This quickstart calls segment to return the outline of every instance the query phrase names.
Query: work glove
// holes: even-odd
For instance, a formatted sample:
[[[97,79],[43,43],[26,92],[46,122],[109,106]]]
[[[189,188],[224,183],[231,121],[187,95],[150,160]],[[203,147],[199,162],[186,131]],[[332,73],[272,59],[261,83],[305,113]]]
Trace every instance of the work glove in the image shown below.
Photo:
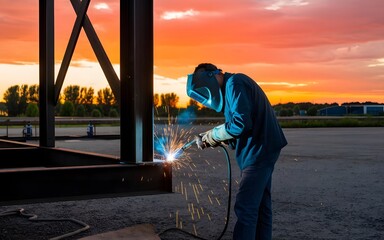
[[[198,147],[202,149],[206,147],[216,147],[220,145],[220,142],[215,140],[212,136],[212,134],[213,130],[210,130],[204,133],[198,134],[201,136],[201,140],[202,140],[204,146],[202,147],[203,146]]]

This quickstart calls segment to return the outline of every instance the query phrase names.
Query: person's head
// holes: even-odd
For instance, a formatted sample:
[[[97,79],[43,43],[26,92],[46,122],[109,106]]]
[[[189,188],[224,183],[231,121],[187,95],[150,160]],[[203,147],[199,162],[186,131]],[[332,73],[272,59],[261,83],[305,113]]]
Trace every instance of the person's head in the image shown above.
[[[210,63],[200,63],[195,69],[194,73],[188,75],[187,84],[187,95],[205,106],[209,108],[213,109],[218,112],[221,112],[223,105],[223,96],[221,91],[221,87],[223,83],[223,77],[222,70],[217,68],[216,66]]]
[[[194,73],[200,73],[206,71],[212,72],[218,82],[220,86],[221,87],[223,83],[223,77],[222,70],[217,68],[214,64],[210,63],[201,63],[195,68]]]

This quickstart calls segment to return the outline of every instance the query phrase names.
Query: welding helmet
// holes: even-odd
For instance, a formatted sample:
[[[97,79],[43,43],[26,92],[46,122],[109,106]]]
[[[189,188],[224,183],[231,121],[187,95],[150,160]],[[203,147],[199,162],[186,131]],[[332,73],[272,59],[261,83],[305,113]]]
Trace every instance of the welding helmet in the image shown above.
[[[215,75],[221,72],[220,68],[212,71],[198,71],[193,74],[189,74],[187,80],[187,95],[198,102],[207,107],[216,111],[217,112],[221,112],[223,105],[223,98],[221,90],[218,82]]]

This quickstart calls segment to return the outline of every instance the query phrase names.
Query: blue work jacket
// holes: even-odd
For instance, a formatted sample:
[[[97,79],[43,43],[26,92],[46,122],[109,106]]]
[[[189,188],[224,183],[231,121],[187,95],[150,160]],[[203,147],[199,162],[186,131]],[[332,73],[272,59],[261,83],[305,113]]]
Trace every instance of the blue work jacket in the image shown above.
[[[248,166],[253,165],[262,167],[274,164],[267,156],[270,154],[280,151],[283,147],[287,145],[287,141],[276,117],[275,112],[264,92],[256,82],[246,75],[239,73],[235,74],[229,73],[224,73],[224,82],[222,88],[225,104],[223,109],[225,118],[225,129],[227,133],[236,139],[236,160],[241,170]]]

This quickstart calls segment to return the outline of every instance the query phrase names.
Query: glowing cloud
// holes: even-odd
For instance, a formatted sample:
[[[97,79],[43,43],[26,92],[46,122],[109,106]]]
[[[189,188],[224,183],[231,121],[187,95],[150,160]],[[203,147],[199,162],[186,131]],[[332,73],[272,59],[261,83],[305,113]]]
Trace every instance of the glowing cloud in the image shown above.
[[[109,10],[110,8],[108,4],[106,3],[99,3],[95,5],[94,8],[98,10]]]
[[[308,2],[301,0],[280,0],[266,7],[265,8],[265,9],[270,10],[278,10],[285,6],[301,6],[308,5]]]
[[[199,15],[199,12],[192,9],[190,9],[188,10],[183,12],[179,11],[168,11],[163,13],[161,17],[161,18],[165,20],[182,19],[187,17],[191,17],[194,16]]]
[[[303,87],[307,86],[311,84],[318,84],[315,82],[311,82],[310,84],[308,83],[297,83],[281,82],[259,82],[260,85],[274,85],[290,87],[290,88],[297,87]]]
[[[377,59],[377,63],[367,65],[369,66],[367,67],[375,67],[384,66],[384,58],[379,58],[381,59]]]

